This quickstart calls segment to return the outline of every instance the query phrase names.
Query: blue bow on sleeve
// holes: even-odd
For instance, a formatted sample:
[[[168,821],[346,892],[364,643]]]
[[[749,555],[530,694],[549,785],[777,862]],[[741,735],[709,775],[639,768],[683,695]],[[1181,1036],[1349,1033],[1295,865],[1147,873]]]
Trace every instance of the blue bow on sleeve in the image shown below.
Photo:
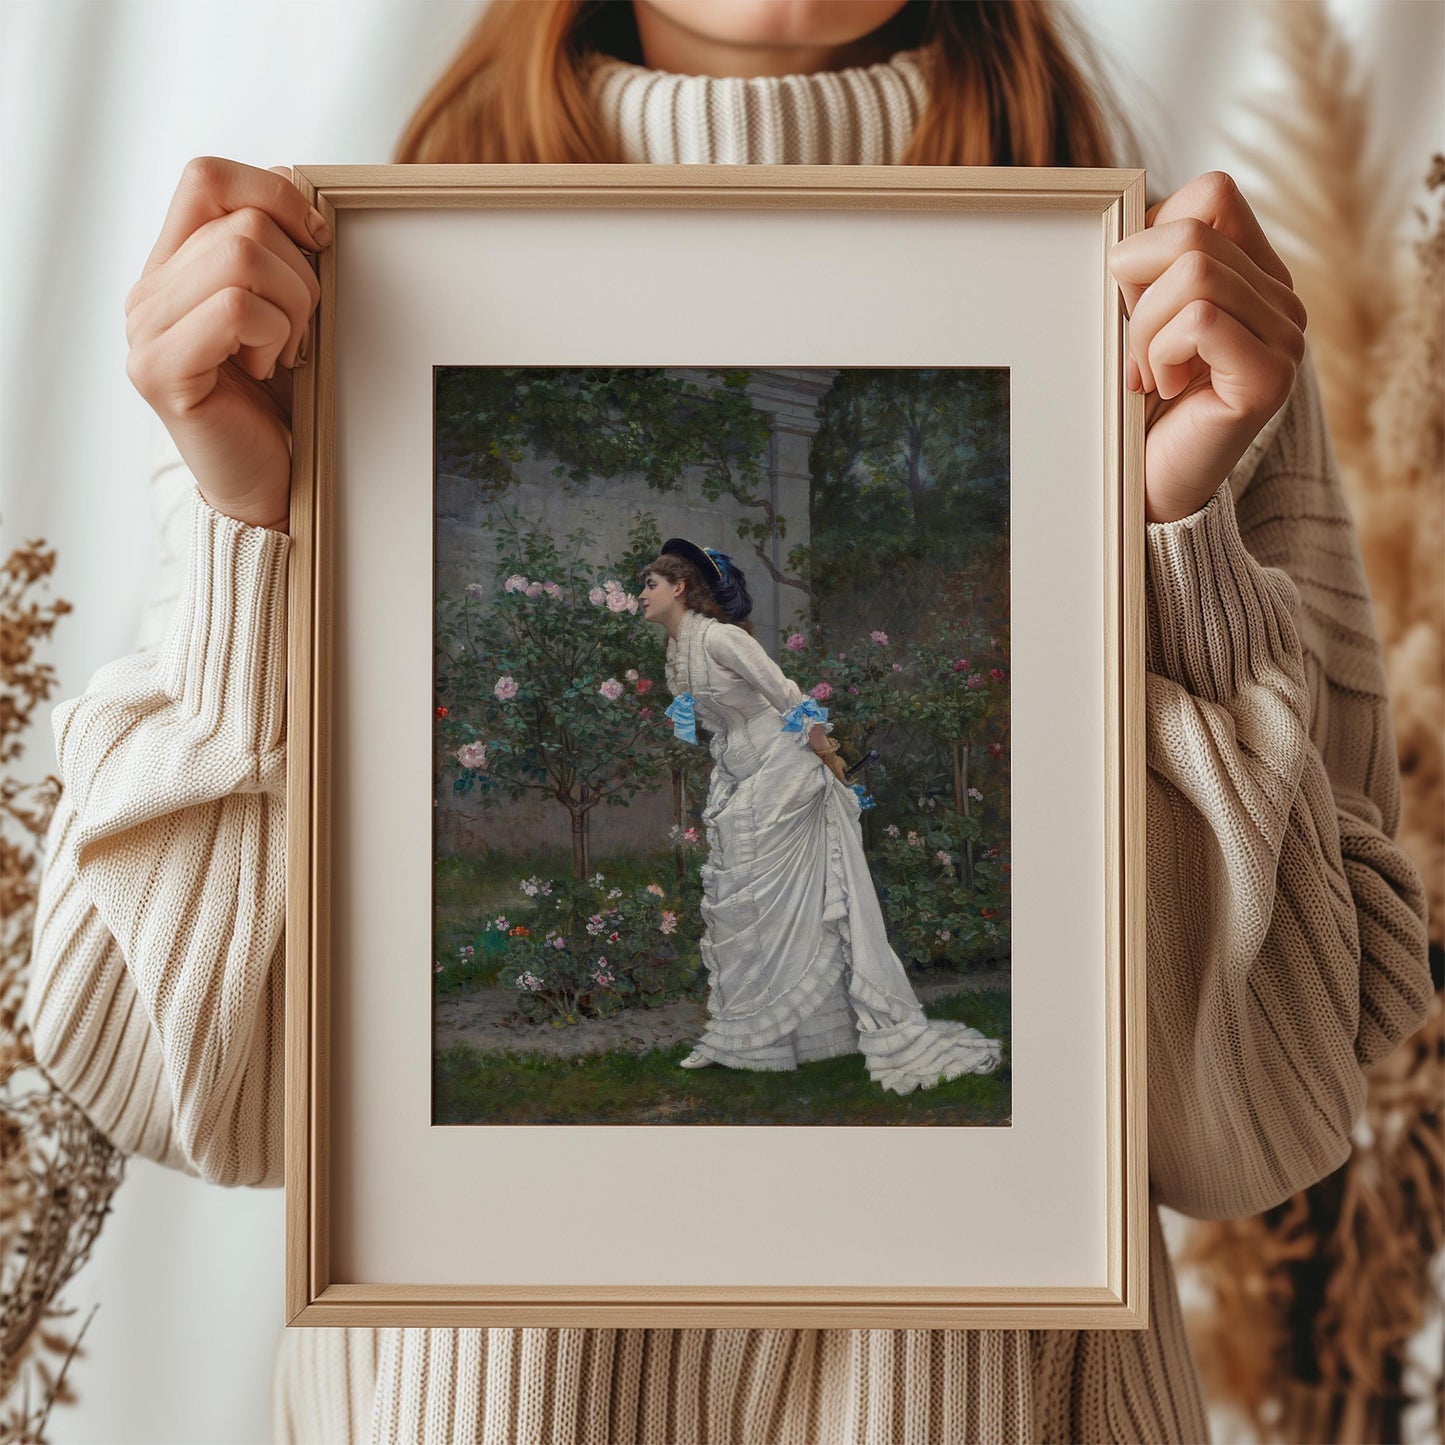
[[[782,718],[781,731],[801,732],[815,723],[825,721],[828,716],[828,710],[820,706],[813,697],[808,697],[792,707]]]
[[[866,794],[862,784],[855,783],[850,785],[850,790],[857,796],[860,811],[875,806],[874,801],[871,796]]]
[[[695,724],[695,700],[690,692],[683,692],[677,696],[665,711],[665,715],[673,720],[675,738],[690,743],[697,743]]]

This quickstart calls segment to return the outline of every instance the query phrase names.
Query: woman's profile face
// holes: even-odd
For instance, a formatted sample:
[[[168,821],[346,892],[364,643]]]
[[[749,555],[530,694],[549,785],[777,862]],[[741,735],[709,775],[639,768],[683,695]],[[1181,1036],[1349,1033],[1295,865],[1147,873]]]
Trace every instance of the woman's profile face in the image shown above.
[[[716,74],[764,74],[868,62],[869,56],[848,49],[887,23],[902,10],[906,0],[633,0],[634,12],[647,63],[657,68]]]
[[[643,615],[650,620],[660,621],[673,607],[682,605],[682,583],[674,584],[657,572],[649,572],[644,579],[640,602]]]

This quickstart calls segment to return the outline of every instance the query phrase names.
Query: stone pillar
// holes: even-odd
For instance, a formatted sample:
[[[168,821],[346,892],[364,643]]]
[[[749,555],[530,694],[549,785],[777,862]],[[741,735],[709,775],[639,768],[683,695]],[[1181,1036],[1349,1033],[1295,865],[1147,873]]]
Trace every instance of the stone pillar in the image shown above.
[[[810,540],[810,446],[819,426],[818,407],[837,374],[836,369],[810,368],[753,368],[747,394],[770,421],[770,500],[777,514],[785,519],[787,536],[771,540],[771,559],[776,570],[788,575],[787,555],[791,548]],[[760,573],[754,600],[761,604],[760,592],[765,586],[770,605],[756,609],[769,619],[775,634],[764,636],[761,622],[755,624],[769,651],[773,651],[776,632],[806,622],[806,594]]]

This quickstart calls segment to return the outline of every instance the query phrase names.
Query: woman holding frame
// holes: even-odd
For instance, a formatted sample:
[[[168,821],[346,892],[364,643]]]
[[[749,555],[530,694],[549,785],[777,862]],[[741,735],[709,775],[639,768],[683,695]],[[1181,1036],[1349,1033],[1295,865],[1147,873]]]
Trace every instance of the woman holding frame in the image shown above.
[[[1422,1022],[1430,993],[1420,878],[1396,843],[1400,777],[1369,597],[1303,341],[1305,316],[1285,268],[1229,177],[1210,172],[1160,202],[1108,258],[1129,314],[1128,383],[1146,394],[1148,1099],[1152,1201],[1200,1217],[1239,1217],[1279,1203],[1342,1163],[1365,1098],[1364,1070]],[[193,484],[191,554],[163,637],[102,669],[53,715],[63,793],[47,848],[26,1014],[42,1064],[117,1145],[224,1186],[278,1187],[282,1174],[285,687],[289,384],[318,294],[309,256],[332,239],[284,174],[208,157],[188,166],[127,309],[130,377],[160,417]],[[1107,165],[1120,161],[1105,101],[1052,6],[939,0],[605,0],[493,0],[403,135],[397,160]],[[1150,1327],[1141,1331],[506,1329],[285,1331],[274,1385],[276,1440],[830,1441],[1208,1439],[1208,1428],[1156,1209],[1150,1208]]]

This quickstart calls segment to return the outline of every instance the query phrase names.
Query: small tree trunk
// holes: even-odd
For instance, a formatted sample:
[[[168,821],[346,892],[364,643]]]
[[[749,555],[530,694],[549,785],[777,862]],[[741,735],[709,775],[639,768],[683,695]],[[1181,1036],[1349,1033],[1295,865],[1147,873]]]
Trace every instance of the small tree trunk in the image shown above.
[[[590,789],[583,783],[580,800],[569,797],[563,799],[571,814],[572,828],[572,842],[574,877],[580,881],[585,879],[590,871],[590,841],[589,814],[596,801],[590,794]]]

